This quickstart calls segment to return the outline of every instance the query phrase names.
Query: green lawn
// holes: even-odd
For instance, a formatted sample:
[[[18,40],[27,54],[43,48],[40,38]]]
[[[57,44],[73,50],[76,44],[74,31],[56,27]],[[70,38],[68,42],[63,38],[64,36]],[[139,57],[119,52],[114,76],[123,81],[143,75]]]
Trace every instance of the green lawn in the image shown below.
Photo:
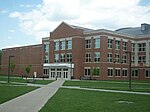
[[[10,80],[10,82],[16,82],[23,83],[27,83],[27,80],[20,77],[12,77],[11,75]],[[33,83],[36,84],[48,84],[54,81],[52,80],[37,80]],[[8,77],[6,76],[0,76],[0,81],[8,81]],[[28,78],[28,80],[29,80],[29,79]]]
[[[1,84],[0,82],[0,104],[5,102],[16,97],[26,93],[35,89],[37,89],[37,87],[25,86],[17,86],[16,84],[16,86],[9,84]]]
[[[128,89],[129,87],[129,83],[126,81],[67,81],[62,85],[65,86],[78,86],[84,88],[93,88],[102,89],[106,89],[121,90],[130,90]],[[134,81],[130,84],[132,84],[132,91],[139,91],[146,92],[150,92],[150,82],[146,81],[147,82],[143,81]]]
[[[57,92],[47,103],[40,111],[41,112],[150,112],[149,104],[150,98],[150,96],[148,95],[140,95],[132,94],[114,93],[105,92],[89,91],[84,90],[68,89],[64,89],[62,88],[57,91]]]

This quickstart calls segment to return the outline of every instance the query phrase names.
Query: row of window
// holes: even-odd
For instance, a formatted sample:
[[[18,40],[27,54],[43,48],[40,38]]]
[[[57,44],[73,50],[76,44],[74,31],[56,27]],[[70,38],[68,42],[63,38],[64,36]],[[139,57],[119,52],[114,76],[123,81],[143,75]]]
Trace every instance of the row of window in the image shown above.
[[[94,48],[100,48],[100,38],[95,38],[94,41]],[[85,48],[90,49],[92,45],[91,43],[91,39],[87,39],[86,41],[85,39]]]
[[[114,68],[108,68],[107,71],[107,76],[109,77],[113,77],[115,74],[115,77],[122,77],[120,76],[125,77],[129,76],[128,75],[128,69],[127,68],[123,68],[122,70],[119,68],[112,69]],[[93,69],[92,69],[89,67],[85,67],[84,70],[84,75],[88,76],[92,75]],[[140,72],[136,69],[132,69],[131,73],[132,77],[138,77],[139,73]],[[150,78],[150,70],[148,69],[146,69],[145,72],[145,78]],[[99,71],[100,71],[99,67],[98,70]]]
[[[58,41],[54,42],[54,49],[55,51],[59,50],[63,50],[67,49],[68,50],[72,49],[72,40],[64,40],[62,41]]]
[[[100,62],[100,52],[94,52],[94,62]],[[91,53],[86,53],[85,56],[85,62],[91,62]],[[115,58],[114,62],[117,63],[121,63],[120,59],[120,55],[119,54],[115,54]],[[108,62],[113,62],[113,54],[112,53],[108,53]],[[127,56],[128,55],[124,54],[122,56],[122,63],[127,63]]]
[[[59,62],[59,58],[60,60],[60,62],[69,62],[67,63],[72,62],[72,53],[66,53],[68,54],[61,53],[60,55],[58,54],[54,54],[54,62]]]
[[[139,43],[137,45],[139,53],[140,52],[146,52],[146,43]],[[135,49],[135,43],[132,43],[132,50],[134,53]],[[149,44],[149,50],[150,48],[150,42]]]

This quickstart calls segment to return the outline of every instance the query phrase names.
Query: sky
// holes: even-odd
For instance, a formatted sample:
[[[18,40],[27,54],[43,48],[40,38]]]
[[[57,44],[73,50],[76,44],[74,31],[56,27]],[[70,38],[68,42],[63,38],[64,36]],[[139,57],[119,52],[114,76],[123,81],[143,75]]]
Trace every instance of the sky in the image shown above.
[[[102,29],[102,28],[110,30],[114,30],[125,27],[140,27],[141,23],[146,23],[150,24],[150,0],[0,0],[0,49],[30,45],[38,44],[42,42],[42,37],[48,37],[50,32],[51,32],[63,21],[69,24],[73,25],[80,26],[92,29]]]

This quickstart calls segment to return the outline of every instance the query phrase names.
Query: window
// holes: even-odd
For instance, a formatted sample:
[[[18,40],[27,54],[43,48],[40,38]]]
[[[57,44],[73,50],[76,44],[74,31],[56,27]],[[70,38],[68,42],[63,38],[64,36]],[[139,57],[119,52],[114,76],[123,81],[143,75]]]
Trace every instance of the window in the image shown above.
[[[85,59],[87,59],[84,61],[88,62],[91,62],[91,53],[86,53]]]
[[[61,50],[65,50],[66,45],[65,47],[65,41],[60,41],[60,48]]]
[[[100,38],[95,38],[94,41],[94,48],[100,48]]]
[[[48,75],[49,73],[49,69],[44,69],[44,75]]]
[[[90,40],[85,40],[85,48],[87,48],[87,49],[91,48],[91,40],[89,39]]]
[[[133,55],[131,55],[131,63],[134,64],[135,62],[135,56]]]
[[[116,40],[116,50],[119,50],[120,48],[120,41]]]
[[[138,43],[138,51],[146,51],[146,43]]]
[[[48,44],[44,44],[44,51],[47,52],[48,52],[49,48],[49,45]]]
[[[54,47],[55,51],[59,50],[59,41],[55,42],[54,43]]]
[[[60,57],[60,62],[65,62],[65,54],[61,54]]]
[[[54,57],[54,62],[59,62],[59,54],[55,54]]]
[[[66,41],[67,45],[67,49],[72,49],[72,40],[68,40]]]
[[[89,76],[91,74],[91,70],[90,67],[86,67],[88,68],[84,68],[84,75]]]
[[[100,62],[100,52],[95,52],[94,55],[94,62]]]
[[[123,42],[123,50],[126,51],[127,49],[127,42]]]
[[[132,43],[132,52],[136,51],[135,50],[135,43]]]
[[[136,69],[132,69],[132,77],[138,77],[138,70]]]
[[[120,59],[119,54],[115,54],[115,63],[120,63]]]
[[[123,68],[122,73],[123,71],[123,77],[127,77],[128,73],[127,68]]]
[[[108,62],[112,62],[112,53],[108,53]]]
[[[125,63],[127,63],[127,58],[126,54],[123,54],[122,62]]]
[[[72,62],[72,53],[67,53],[67,62]]]
[[[108,68],[108,77],[113,77],[113,68]]]
[[[115,71],[115,75],[116,77],[120,77],[120,68],[116,68]]]
[[[138,58],[138,63],[146,63],[146,56],[144,55],[139,55]]]
[[[145,72],[145,78],[150,78],[150,69],[146,69]]]
[[[45,56],[44,61],[44,63],[49,63],[49,59],[48,56]]]
[[[112,39],[108,39],[108,48],[111,49],[112,49],[113,45],[113,40]]]

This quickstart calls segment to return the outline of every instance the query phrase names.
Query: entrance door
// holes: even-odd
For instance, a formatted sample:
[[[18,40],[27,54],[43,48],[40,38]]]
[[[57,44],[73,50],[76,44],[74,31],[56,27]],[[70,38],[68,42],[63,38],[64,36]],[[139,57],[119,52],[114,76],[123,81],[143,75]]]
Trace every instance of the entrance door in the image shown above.
[[[67,79],[68,77],[68,69],[63,69],[63,78]]]
[[[61,78],[61,69],[57,69],[57,78]]]

